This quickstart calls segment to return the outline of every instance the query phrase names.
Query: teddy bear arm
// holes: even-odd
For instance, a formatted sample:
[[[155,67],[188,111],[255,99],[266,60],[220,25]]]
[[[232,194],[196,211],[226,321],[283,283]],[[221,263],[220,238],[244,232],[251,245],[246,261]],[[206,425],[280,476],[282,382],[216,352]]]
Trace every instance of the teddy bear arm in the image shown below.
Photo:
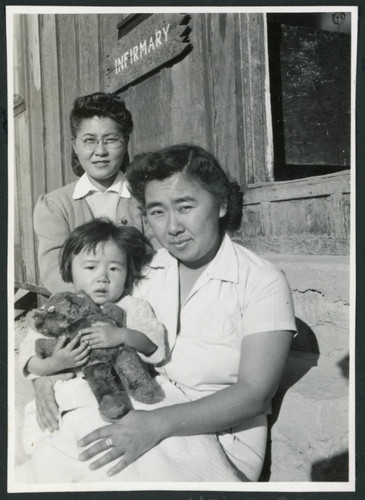
[[[114,322],[115,322],[116,326],[121,327],[125,327],[126,325],[126,313],[123,309],[116,305],[112,303],[107,303],[102,306],[102,311],[104,315]]]

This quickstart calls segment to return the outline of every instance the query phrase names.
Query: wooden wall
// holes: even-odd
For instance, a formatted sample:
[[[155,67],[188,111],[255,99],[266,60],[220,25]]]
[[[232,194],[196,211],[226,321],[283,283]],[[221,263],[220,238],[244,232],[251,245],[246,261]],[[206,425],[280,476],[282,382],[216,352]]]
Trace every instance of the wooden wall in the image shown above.
[[[207,148],[217,156],[225,170],[247,190],[243,239],[254,248],[257,232],[262,234],[268,223],[264,215],[270,206],[264,204],[272,185],[274,169],[265,14],[231,14],[192,14],[190,22],[192,51],[184,58],[130,87],[121,94],[133,115],[135,125],[130,144],[130,155],[179,142],[192,142]],[[117,40],[117,26],[124,16],[113,14],[91,15],[18,15],[14,17],[14,91],[24,102],[24,110],[17,113],[14,119],[16,151],[15,244],[16,284],[39,284],[36,257],[36,243],[32,229],[32,210],[39,195],[75,180],[71,167],[71,140],[68,120],[73,101],[77,96],[104,89],[103,61]],[[264,246],[267,251],[285,251],[292,253],[295,245],[269,245]],[[329,230],[335,240],[337,233],[326,223],[318,230],[322,239],[327,237]],[[274,211],[274,222],[270,222],[271,231],[281,231],[280,214]],[[257,187],[263,185],[266,199],[257,200]],[[312,248],[309,244],[305,249],[305,253],[323,251],[325,246]],[[306,239],[306,231],[300,232],[300,218],[297,241]],[[329,245],[327,249],[329,253],[338,253],[338,247]],[[298,218],[305,216],[302,208],[296,207]],[[247,221],[259,222],[258,226],[247,228]],[[301,197],[306,198],[306,185],[303,184]],[[290,237],[291,225],[286,224],[286,230]],[[314,213],[321,212],[319,204]],[[251,188],[256,189],[255,195],[251,194]]]

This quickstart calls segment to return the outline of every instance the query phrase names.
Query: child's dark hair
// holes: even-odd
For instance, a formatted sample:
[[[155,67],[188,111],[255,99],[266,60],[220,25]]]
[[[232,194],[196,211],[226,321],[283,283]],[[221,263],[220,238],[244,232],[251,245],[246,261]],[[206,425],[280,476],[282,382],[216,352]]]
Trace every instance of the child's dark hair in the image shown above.
[[[72,282],[72,262],[73,256],[78,254],[83,250],[91,251],[95,252],[96,246],[101,243],[112,241],[121,249],[125,251],[127,258],[127,276],[123,296],[130,293],[135,282],[143,278],[142,270],[151,260],[155,252],[146,237],[136,228],[127,226],[119,227],[106,218],[94,219],[78,227],[71,232],[65,241],[60,254],[60,270],[62,278],[66,282]]]
[[[243,194],[237,182],[230,182],[226,174],[214,156],[199,146],[188,144],[178,144],[153,152],[137,155],[127,169],[127,176],[130,190],[135,198],[145,206],[145,188],[148,182],[155,180],[163,180],[177,173],[183,173],[199,184],[212,195],[218,205],[227,203],[227,214],[220,219],[220,228],[224,231],[236,231],[240,226],[242,217],[243,199]]]
[[[128,141],[133,127],[133,123],[131,114],[127,108],[123,99],[115,95],[102,92],[97,92],[92,94],[76,98],[73,105],[70,115],[70,124],[72,137],[76,138],[78,130],[83,120],[92,118],[96,116],[100,118],[111,118],[120,128],[125,140]],[[72,151],[72,168],[75,174],[80,177],[84,171],[73,148]],[[121,169],[124,173],[129,162],[129,156],[126,150],[120,170]]]

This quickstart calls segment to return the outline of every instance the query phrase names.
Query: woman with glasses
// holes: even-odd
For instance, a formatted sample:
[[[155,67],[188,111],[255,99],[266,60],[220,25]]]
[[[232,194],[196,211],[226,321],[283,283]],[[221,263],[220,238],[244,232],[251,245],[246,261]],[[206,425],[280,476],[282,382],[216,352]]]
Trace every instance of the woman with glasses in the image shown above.
[[[43,285],[52,293],[61,291],[72,290],[69,284],[64,283],[59,272],[59,252],[65,239],[74,228],[94,218],[107,217],[118,225],[131,225],[143,231],[143,224],[140,211],[135,200],[130,195],[126,182],[125,173],[129,160],[127,148],[130,134],[133,127],[132,117],[123,100],[113,95],[100,92],[77,98],[70,115],[70,121],[73,147],[72,156],[72,169],[80,179],[40,197],[34,211],[34,228],[39,240],[38,257],[40,274]]]

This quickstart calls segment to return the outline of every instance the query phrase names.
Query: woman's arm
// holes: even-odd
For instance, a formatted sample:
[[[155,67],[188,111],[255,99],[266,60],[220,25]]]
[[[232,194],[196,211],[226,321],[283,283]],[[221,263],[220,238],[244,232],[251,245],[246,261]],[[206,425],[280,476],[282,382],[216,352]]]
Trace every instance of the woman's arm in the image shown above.
[[[81,440],[79,444],[85,446],[103,438],[112,437],[113,449],[91,464],[90,468],[96,469],[123,455],[122,459],[108,472],[114,474],[120,471],[162,440],[171,436],[193,435],[216,432],[227,429],[265,412],[278,387],[290,348],[292,333],[287,331],[275,331],[248,335],[242,340],[240,369],[237,383],[214,394],[192,402],[163,407],[149,412],[132,411],[118,423],[98,429]],[[83,452],[79,459],[87,460],[108,449],[104,439]]]
[[[34,226],[34,230],[38,238],[38,260],[42,284],[52,293],[67,291],[74,291],[72,284],[63,282],[59,269],[59,256],[60,250],[66,238],[70,232],[70,227],[57,205],[49,200],[49,196],[45,195],[40,197],[35,207],[33,216]]]

